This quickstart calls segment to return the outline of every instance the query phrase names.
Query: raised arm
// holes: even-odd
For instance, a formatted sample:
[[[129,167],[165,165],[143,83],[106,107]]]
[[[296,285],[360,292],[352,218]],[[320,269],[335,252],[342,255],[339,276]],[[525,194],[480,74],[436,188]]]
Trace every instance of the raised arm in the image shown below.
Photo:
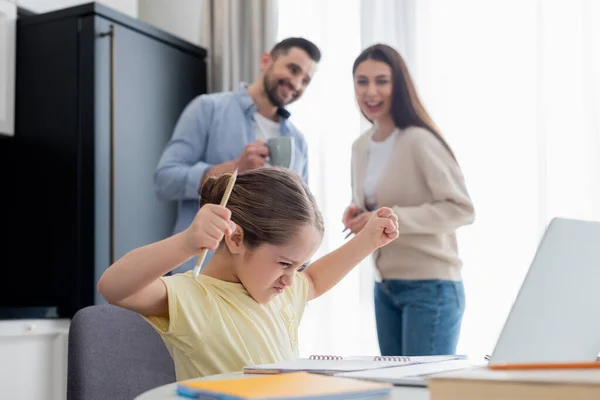
[[[223,207],[212,204],[207,204],[200,209],[190,227],[180,233],[163,240],[132,250],[109,267],[102,275],[97,286],[99,293],[110,303],[139,313],[146,316],[168,317],[168,306],[167,291],[164,284],[159,278],[200,252],[202,248],[215,249],[225,233],[232,230],[230,219],[231,212]]]
[[[390,208],[384,207],[374,212],[365,226],[355,237],[339,248],[316,261],[303,273],[307,276],[309,284],[308,300],[312,300],[325,293],[333,287],[366,257],[378,248],[386,245],[398,237],[398,228],[397,219]]]

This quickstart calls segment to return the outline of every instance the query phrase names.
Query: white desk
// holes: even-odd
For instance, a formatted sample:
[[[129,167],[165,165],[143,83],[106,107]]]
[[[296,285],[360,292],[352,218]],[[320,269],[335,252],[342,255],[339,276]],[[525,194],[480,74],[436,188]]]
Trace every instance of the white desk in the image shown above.
[[[135,400],[181,400],[185,398],[176,395],[176,383],[171,383],[148,391],[136,397]],[[429,393],[426,388],[406,387],[398,387],[400,386],[392,388],[392,400],[429,400]],[[247,378],[257,377],[255,375],[251,375],[240,373],[230,373],[217,375],[198,379],[201,380],[229,379],[242,377]]]

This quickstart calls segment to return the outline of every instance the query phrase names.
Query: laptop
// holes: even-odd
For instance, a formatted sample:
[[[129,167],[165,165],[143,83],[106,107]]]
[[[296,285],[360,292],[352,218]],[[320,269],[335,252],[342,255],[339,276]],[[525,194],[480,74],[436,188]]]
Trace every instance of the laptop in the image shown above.
[[[397,367],[340,374],[340,376],[388,382],[398,385],[427,386],[427,378],[433,374],[490,364],[595,361],[600,351],[600,222],[560,218],[553,218],[547,228],[511,309],[488,362],[470,359],[449,361],[438,363]]]

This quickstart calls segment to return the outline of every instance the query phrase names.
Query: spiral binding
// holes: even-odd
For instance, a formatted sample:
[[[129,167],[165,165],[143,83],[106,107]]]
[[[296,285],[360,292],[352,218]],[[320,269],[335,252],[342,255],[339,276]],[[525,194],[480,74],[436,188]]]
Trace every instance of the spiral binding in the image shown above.
[[[402,356],[376,356],[374,359],[374,361],[396,361],[407,362],[411,361],[410,357]]]
[[[377,356],[373,358],[373,361],[388,361],[407,362],[411,361],[410,357],[402,356]],[[342,356],[328,355],[312,355],[308,358],[311,360],[342,360],[343,358]]]
[[[308,358],[311,360],[340,360],[344,358],[340,356],[328,355],[312,355]]]

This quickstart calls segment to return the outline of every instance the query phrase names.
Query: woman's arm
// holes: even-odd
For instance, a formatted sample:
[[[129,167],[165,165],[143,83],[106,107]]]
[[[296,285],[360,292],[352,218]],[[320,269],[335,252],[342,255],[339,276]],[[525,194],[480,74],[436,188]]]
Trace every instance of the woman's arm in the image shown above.
[[[132,250],[109,267],[102,275],[97,286],[98,291],[109,303],[126,308],[146,316],[157,316],[168,317],[168,306],[167,291],[164,284],[159,278],[200,252],[202,248],[216,249],[225,232],[231,231],[230,220],[230,211],[223,207],[212,204],[207,204],[201,208],[189,228],[180,233],[155,243]]]
[[[341,247],[316,261],[304,272],[308,279],[309,284],[308,301],[316,298],[328,291],[350,272],[353,268],[376,249],[386,245],[398,237],[397,228],[397,219],[390,208],[382,208],[373,214],[363,229],[352,239]]]
[[[462,226],[473,223],[475,217],[474,208],[468,193],[464,179],[460,168],[448,150],[429,131],[421,130],[412,133],[412,149],[429,188],[433,196],[433,202],[411,207],[403,207],[397,206],[391,207],[399,219],[399,234],[429,234],[452,233]]]

